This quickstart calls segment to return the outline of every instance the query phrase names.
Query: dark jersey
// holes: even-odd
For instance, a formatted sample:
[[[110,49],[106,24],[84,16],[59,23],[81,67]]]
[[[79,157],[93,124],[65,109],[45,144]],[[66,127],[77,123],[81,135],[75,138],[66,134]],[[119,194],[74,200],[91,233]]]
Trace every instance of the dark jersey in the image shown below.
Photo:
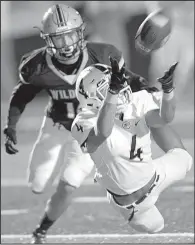
[[[109,56],[116,58],[121,68],[124,64],[122,53],[114,46],[109,44],[88,42],[85,49],[84,49],[80,58],[75,66],[63,65],[62,64],[58,65],[46,51],[46,47],[33,51],[23,56],[19,68],[19,75],[20,79],[19,83],[15,88],[11,98],[10,107],[14,107],[21,112],[17,114],[22,114],[26,104],[30,102],[41,90],[46,90],[50,98],[46,112],[48,117],[52,118],[55,123],[61,123],[69,130],[74,119],[77,113],[79,103],[76,97],[75,90],[76,80],[81,71],[86,67],[96,63],[100,63],[110,65]],[[11,112],[14,110],[9,110],[8,125],[10,121],[15,115],[12,118]],[[133,79],[140,79],[136,75],[130,72]]]

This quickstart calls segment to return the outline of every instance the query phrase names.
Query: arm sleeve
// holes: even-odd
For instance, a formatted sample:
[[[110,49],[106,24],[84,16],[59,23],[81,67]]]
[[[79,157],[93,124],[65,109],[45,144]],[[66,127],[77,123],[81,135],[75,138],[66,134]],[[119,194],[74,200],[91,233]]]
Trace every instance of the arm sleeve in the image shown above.
[[[39,72],[41,67],[39,60],[37,60],[37,53],[39,52],[33,52],[35,53],[30,52],[30,53],[24,55],[21,59],[19,67],[19,82],[13,91],[10,99],[9,112],[8,110],[7,126],[14,128],[15,128],[18,121],[21,115],[25,108],[26,104],[33,100],[33,98],[43,89],[41,88],[43,87],[34,85],[34,83],[36,76]]]
[[[24,56],[21,60],[20,66],[19,66],[18,70],[20,82],[22,82],[24,84],[32,84],[36,73],[40,72],[39,71],[38,67],[40,67],[40,65],[36,64],[33,63],[34,60],[30,59],[32,57],[24,58]]]
[[[25,84],[20,81],[13,91],[10,99],[10,103],[8,112],[7,125],[10,127],[15,128],[18,121],[21,115],[25,108],[26,104],[33,100],[33,98],[41,91],[41,87],[37,87],[31,84]]]

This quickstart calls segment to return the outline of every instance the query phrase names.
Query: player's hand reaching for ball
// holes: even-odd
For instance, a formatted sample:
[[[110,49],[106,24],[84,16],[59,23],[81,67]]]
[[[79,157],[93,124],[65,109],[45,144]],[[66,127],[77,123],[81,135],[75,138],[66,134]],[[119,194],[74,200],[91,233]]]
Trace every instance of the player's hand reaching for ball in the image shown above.
[[[168,71],[166,71],[162,77],[157,79],[159,83],[160,82],[161,83],[163,92],[166,93],[171,93],[169,92],[173,91],[174,87],[173,78],[175,70],[178,64],[178,62],[177,62],[171,66]]]
[[[123,66],[120,70],[119,67],[119,65],[116,59],[111,58],[113,57],[108,57],[110,58],[111,68],[111,78],[109,86],[109,92],[113,94],[118,94],[122,88],[123,89],[127,84],[127,80],[129,78],[125,76],[125,69]]]
[[[6,138],[5,139],[5,149],[8,154],[15,154],[19,151],[12,145],[16,145],[17,143],[16,133],[15,129],[11,128],[10,128],[6,126],[3,132],[4,132]]]

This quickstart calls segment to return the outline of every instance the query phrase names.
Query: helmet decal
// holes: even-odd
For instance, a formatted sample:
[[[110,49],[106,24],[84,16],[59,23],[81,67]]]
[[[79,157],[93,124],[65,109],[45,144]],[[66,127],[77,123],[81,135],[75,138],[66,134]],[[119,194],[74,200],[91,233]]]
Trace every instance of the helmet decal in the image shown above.
[[[90,106],[90,108],[98,109],[101,105],[106,96],[108,90],[110,78],[111,78],[111,70],[110,66],[105,65],[101,64],[93,64],[82,71],[78,77],[76,84],[76,95],[78,100],[79,100],[81,107],[85,108],[86,107]],[[126,84],[126,86],[119,92],[118,99],[118,106],[125,106],[130,103],[131,103],[132,99],[132,91],[130,85]]]
[[[85,97],[85,99],[88,99],[89,97],[86,92],[85,92],[83,83],[83,79],[82,78],[79,86],[79,93]]]
[[[57,22],[58,26],[62,26],[67,25],[67,21],[66,20],[63,12],[61,8],[57,3],[56,6],[56,12]]]

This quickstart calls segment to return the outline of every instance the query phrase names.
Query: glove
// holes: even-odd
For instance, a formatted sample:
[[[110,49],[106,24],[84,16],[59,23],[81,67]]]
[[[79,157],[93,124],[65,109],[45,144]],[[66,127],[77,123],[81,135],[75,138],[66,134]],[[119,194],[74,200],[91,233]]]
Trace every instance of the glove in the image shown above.
[[[5,148],[7,153],[10,154],[15,154],[19,151],[17,149],[13,147],[13,143],[15,145],[17,144],[16,131],[12,128],[6,127],[3,132],[4,132],[5,136],[6,136],[5,143]]]
[[[127,80],[129,78],[125,76],[125,69],[123,66],[121,70],[120,71],[119,66],[117,60],[112,58],[113,57],[109,57],[111,65],[111,78],[108,91],[113,94],[118,94],[122,88],[123,89],[127,84]]]
[[[169,93],[174,89],[173,80],[174,72],[178,64],[178,62],[175,63],[175,64],[170,67],[168,71],[166,71],[163,77],[157,79],[159,83],[160,82],[161,83],[163,92],[165,93]]]

